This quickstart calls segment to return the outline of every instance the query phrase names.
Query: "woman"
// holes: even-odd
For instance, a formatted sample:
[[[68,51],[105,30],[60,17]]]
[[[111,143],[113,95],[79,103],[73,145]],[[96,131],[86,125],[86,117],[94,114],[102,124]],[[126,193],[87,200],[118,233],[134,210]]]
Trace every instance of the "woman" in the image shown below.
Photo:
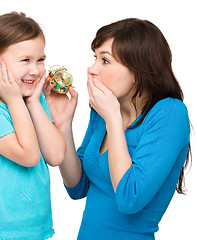
[[[72,121],[77,101],[77,94],[72,88],[70,89],[71,99],[64,101],[64,96],[58,96],[48,90],[46,96],[54,122],[63,134],[67,142],[67,152],[63,163],[60,169],[66,188],[71,198],[76,199],[87,197],[86,205],[78,237],[79,240],[116,239],[154,240],[154,234],[158,229],[158,224],[167,208],[176,189],[179,193],[183,193],[183,182],[184,168],[188,161],[190,128],[187,110],[184,104],[182,91],[172,71],[171,64],[171,52],[167,42],[158,28],[150,22],[132,18],[116,22],[99,29],[92,43],[92,49],[95,53],[96,61],[88,70],[88,80],[87,84],[90,100],[91,112],[89,125],[81,146],[76,153],[72,133]],[[60,111],[57,107],[65,109]]]

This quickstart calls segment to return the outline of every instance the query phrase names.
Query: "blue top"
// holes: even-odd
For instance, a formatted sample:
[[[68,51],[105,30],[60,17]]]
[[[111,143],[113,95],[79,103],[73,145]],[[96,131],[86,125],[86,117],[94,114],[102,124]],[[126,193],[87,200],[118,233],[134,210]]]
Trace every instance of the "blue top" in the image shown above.
[[[158,229],[158,224],[167,208],[175,191],[178,180],[187,155],[188,149],[190,130],[188,115],[186,107],[180,100],[167,98],[158,102],[149,112],[143,121],[139,126],[134,127],[135,121],[125,132],[129,152],[133,163],[129,170],[124,174],[117,187],[116,193],[114,193],[110,177],[108,162],[108,153],[107,151],[100,155],[99,150],[106,132],[106,125],[104,120],[92,109],[88,128],[81,146],[78,150],[78,154],[81,160],[83,168],[83,173],[80,182],[73,188],[66,188],[72,199],[78,199],[87,196],[86,205],[78,237],[78,240],[126,240],[130,239],[135,240],[154,240],[154,234]]]
[[[19,240],[43,240],[52,236],[54,232],[52,225],[51,201],[50,198],[50,181],[48,168],[42,156],[41,157],[39,164],[33,167],[24,167],[0,155],[0,239],[12,240],[10,239]],[[2,137],[13,132],[15,132],[11,118],[6,105],[0,102],[0,137]],[[41,94],[40,101],[47,114],[51,119],[47,104],[43,94]]]

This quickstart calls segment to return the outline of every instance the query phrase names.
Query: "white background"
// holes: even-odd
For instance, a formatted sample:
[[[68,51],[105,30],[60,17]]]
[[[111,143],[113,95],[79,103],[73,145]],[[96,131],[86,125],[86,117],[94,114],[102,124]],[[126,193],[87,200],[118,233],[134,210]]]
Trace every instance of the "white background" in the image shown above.
[[[75,0],[70,1],[62,0],[49,1],[41,0],[36,0],[32,1],[22,0],[13,1],[9,0],[4,1],[0,0],[0,14],[12,11],[21,11],[34,18],[41,26],[46,36],[46,56],[47,54],[46,66],[47,70],[51,65],[57,64],[64,65],[72,74],[74,78],[74,85],[79,94],[79,102],[74,121],[74,135],[77,148],[79,147],[84,135],[89,119],[88,94],[86,88],[86,70],[94,61],[93,54],[90,49],[90,45],[98,28],[106,24],[129,17],[135,17],[149,20],[160,28],[167,40],[171,48],[173,57],[173,66],[174,72],[182,87],[185,97],[185,102],[188,108],[191,122],[193,126],[191,139],[193,154],[193,162],[192,167],[186,177],[186,185],[188,189],[188,193],[184,196],[175,194],[173,199],[162,220],[159,225],[160,229],[156,236],[157,240],[197,240],[197,223],[196,219],[197,211],[197,188],[196,139],[195,134],[197,127],[196,100],[197,62],[197,18],[195,0],[169,0],[163,1],[155,0],[123,0],[119,1],[111,0],[87,1]],[[81,220],[82,214],[84,208],[85,200],[71,200],[64,189],[58,168],[50,168],[51,178],[51,192],[54,226],[56,233],[51,240],[72,240],[76,239]]]

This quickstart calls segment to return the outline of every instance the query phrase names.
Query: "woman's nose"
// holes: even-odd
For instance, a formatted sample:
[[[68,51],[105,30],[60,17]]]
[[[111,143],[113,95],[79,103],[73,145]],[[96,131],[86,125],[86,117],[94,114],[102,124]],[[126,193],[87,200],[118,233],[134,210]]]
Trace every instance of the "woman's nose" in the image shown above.
[[[95,63],[90,67],[88,69],[88,74],[92,75],[94,77],[98,76],[99,72],[98,68]]]
[[[98,69],[96,62],[92,65],[92,66],[88,68],[88,73],[92,75],[98,75],[99,72]]]

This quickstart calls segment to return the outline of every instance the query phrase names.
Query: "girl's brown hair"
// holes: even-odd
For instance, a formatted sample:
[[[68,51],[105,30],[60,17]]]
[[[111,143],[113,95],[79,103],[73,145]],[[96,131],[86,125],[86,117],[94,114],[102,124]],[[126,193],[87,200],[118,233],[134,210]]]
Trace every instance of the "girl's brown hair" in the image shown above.
[[[112,54],[115,59],[129,69],[135,75],[136,89],[135,93],[133,96],[131,101],[135,104],[136,97],[141,95],[144,90],[148,91],[149,95],[149,99],[143,109],[143,117],[139,120],[135,126],[140,124],[153,106],[159,101],[167,97],[176,98],[183,101],[183,93],[180,86],[173,73],[171,64],[172,62],[172,56],[170,48],[165,38],[159,29],[155,25],[148,21],[134,18],[127,19],[112,23],[101,28],[97,31],[96,36],[91,45],[93,51],[101,46],[106,40],[113,39],[112,48]],[[189,147],[188,154],[177,185],[177,189],[178,193],[183,193],[184,171],[189,161],[190,145]]]
[[[45,42],[45,38],[43,32],[37,22],[35,22],[32,18],[28,17],[23,13],[11,12],[12,13],[7,13],[0,16],[0,51],[1,55],[10,45],[20,42],[36,38],[36,37],[41,36]]]

